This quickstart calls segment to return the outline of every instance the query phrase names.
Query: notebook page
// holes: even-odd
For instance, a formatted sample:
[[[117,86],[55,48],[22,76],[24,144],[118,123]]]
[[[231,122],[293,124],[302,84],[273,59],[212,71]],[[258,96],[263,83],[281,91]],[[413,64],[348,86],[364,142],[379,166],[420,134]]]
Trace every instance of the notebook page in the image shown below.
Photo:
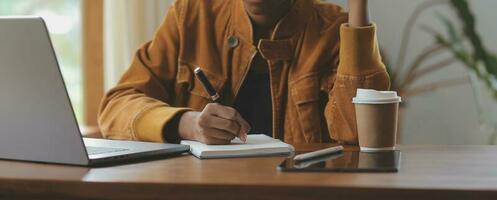
[[[183,141],[180,143],[188,145],[194,150],[199,152],[210,151],[228,151],[226,152],[235,151],[240,151],[256,149],[260,149],[283,148],[291,146],[278,140],[262,134],[258,135],[248,135],[246,143],[244,143],[237,138],[233,140],[231,144],[225,145],[208,145],[195,141]]]

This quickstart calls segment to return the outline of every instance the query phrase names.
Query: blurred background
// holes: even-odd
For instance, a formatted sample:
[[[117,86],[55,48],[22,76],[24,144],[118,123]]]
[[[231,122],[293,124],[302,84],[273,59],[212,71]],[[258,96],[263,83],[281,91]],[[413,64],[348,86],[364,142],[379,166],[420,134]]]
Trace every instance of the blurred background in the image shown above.
[[[82,121],[83,117],[83,109],[82,58],[82,7],[81,0],[51,0],[47,1],[37,0],[0,0],[0,16],[25,15],[33,15],[40,16],[44,18],[50,31],[51,38],[54,44],[63,75],[65,79],[70,95],[73,104],[77,115],[78,121]]]
[[[393,87],[404,96],[400,119],[400,143],[409,144],[495,144],[497,140],[497,103],[496,88],[497,60],[495,56],[497,49],[497,27],[494,22],[496,15],[497,0],[472,0],[467,2],[463,0],[371,0],[371,17],[378,26],[378,36],[384,59],[394,81]],[[44,17],[47,22],[78,119],[87,134],[96,134],[96,106],[103,92],[113,86],[129,64],[135,50],[144,42],[151,39],[155,30],[160,23],[172,0],[0,0],[0,16],[19,15],[38,15]],[[346,0],[326,0],[346,7]]]
[[[446,48],[442,48],[429,56],[417,67],[417,72],[426,72],[415,81],[407,85],[412,94],[403,93],[405,103],[402,108],[401,117],[400,143],[459,144],[496,144],[497,108],[497,99],[494,94],[495,90],[490,89],[483,79],[477,78],[474,71],[465,64]],[[437,41],[433,31],[441,33],[446,39],[452,34],[464,35],[464,21],[458,16],[460,12],[453,5],[463,1],[411,0],[370,0],[372,18],[378,26],[378,37],[383,56],[394,71],[402,69],[397,75],[406,74],[410,67],[416,64],[422,55],[436,47]],[[494,20],[497,15],[493,8],[497,7],[497,1],[487,0],[470,0],[467,7],[475,15],[475,30],[479,35],[482,43],[490,53],[495,54],[497,50],[497,27]],[[461,39],[463,44],[469,52],[473,53],[473,48],[468,39]],[[449,33],[445,20],[449,20],[455,27],[453,33]],[[403,63],[399,65],[399,58],[404,52],[405,56]],[[346,0],[335,1],[341,5],[346,6]],[[497,89],[497,82],[494,77],[492,87]],[[406,79],[398,75],[396,79]],[[410,41],[403,46],[403,41]],[[479,64],[478,68],[485,68]],[[497,65],[493,64],[494,71]]]

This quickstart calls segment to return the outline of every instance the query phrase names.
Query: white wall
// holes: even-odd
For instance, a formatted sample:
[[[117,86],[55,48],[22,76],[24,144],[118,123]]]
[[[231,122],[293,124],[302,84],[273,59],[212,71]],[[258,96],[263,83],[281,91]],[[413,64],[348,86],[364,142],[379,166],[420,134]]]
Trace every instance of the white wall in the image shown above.
[[[463,85],[455,87],[444,89],[414,97],[408,100],[407,109],[404,115],[401,130],[402,136],[401,143],[444,144],[488,144],[491,130],[487,128],[480,129],[478,121],[478,114],[470,85]],[[418,0],[370,0],[372,19],[378,24],[378,35],[381,47],[386,51],[391,62],[396,60],[399,51],[402,30],[414,8],[424,1]],[[497,53],[497,25],[495,25],[497,1],[491,0],[469,0],[476,15],[478,23],[478,28],[484,40],[485,45],[493,51]],[[407,63],[410,63],[417,54],[433,42],[433,37],[415,27],[407,55]],[[439,80],[443,80],[453,77],[462,77],[466,75],[466,69],[460,64],[453,64],[453,66],[422,79],[420,83],[427,83]],[[436,12],[453,16],[448,6],[426,10],[415,26],[428,25],[439,30],[444,30],[435,15]],[[485,102],[485,111],[486,119],[493,121],[493,126],[497,125],[497,101],[491,98],[488,91],[482,86],[482,95]],[[346,0],[335,0],[334,2],[345,6]],[[440,56],[446,58],[448,54]]]

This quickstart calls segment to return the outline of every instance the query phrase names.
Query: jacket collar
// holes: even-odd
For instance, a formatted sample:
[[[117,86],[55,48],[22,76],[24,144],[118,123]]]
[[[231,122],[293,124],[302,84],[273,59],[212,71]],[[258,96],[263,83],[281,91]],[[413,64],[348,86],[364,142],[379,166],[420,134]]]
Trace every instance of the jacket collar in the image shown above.
[[[295,0],[294,4],[288,13],[278,22],[272,35],[271,40],[283,40],[291,38],[295,34],[304,29],[305,26],[312,11],[312,5],[314,2],[314,0]],[[253,28],[249,17],[244,7],[242,0],[234,0],[234,4],[232,16],[233,16],[233,26],[235,30],[242,39],[243,40],[252,44],[253,44]]]

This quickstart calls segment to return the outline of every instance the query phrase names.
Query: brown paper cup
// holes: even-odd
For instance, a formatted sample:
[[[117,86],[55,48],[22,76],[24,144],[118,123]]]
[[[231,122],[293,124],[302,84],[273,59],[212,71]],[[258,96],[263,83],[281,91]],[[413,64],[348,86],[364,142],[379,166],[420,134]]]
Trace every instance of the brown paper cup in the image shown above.
[[[370,151],[379,150],[393,150],[396,143],[398,112],[398,107],[399,103],[392,103],[388,104],[355,104],[359,145],[362,150]]]
[[[355,105],[359,145],[362,151],[370,151],[393,150],[395,149],[397,132],[398,116],[399,103],[402,99],[396,95],[398,93],[391,91],[379,91],[362,89],[358,89],[357,96],[352,100]]]

